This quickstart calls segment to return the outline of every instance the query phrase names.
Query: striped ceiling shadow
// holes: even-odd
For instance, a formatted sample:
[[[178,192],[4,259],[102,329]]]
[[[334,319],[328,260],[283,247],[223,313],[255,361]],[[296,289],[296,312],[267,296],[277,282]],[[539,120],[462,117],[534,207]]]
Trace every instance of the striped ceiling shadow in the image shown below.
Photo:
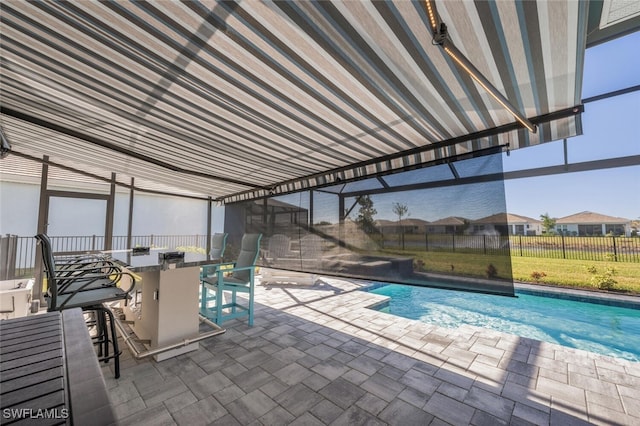
[[[480,86],[463,71],[434,43],[424,2],[333,1],[329,2],[28,2],[9,0],[3,2],[1,52],[2,126],[15,152],[39,158],[46,155],[55,163],[82,170],[89,167],[134,177],[149,187],[154,183],[227,201],[323,185],[338,178],[355,179],[448,156],[499,146],[507,131],[511,150],[580,134],[580,102],[587,3],[571,1],[435,2],[452,42],[518,111],[538,125],[537,133],[528,132]]]

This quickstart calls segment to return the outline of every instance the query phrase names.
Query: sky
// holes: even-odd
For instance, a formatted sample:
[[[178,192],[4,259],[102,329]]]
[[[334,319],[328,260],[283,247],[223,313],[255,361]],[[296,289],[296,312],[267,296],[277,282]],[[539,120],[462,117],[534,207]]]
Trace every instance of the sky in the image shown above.
[[[640,166],[617,168],[504,181],[508,212],[536,218],[545,213],[557,218],[584,211],[590,211],[632,220],[640,218]],[[640,91],[631,93],[600,101],[587,103],[582,117],[583,135],[568,139],[568,159],[570,163],[635,155],[640,155],[640,131],[637,126],[640,121]],[[640,31],[619,39],[587,49],[584,68],[583,99],[640,84],[640,57],[637,53],[640,45]],[[504,156],[504,171],[544,166],[564,163],[563,141],[557,141],[538,146],[512,151],[509,157]]]

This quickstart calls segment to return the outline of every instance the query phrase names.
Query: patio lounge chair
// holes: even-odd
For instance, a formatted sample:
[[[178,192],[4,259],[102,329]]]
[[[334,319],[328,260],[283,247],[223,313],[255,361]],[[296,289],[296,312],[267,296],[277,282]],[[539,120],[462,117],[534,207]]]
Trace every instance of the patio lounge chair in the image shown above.
[[[316,282],[317,278],[315,273],[319,268],[322,262],[322,247],[323,241],[321,237],[311,234],[303,236],[299,241],[300,245],[300,250],[295,258],[291,253],[289,258],[270,262],[267,260],[266,264],[275,269],[264,269],[262,273],[263,282],[292,283],[312,285]],[[304,272],[306,269],[313,272]],[[271,243],[269,252],[271,254]],[[273,235],[272,239],[278,235]]]
[[[301,258],[303,262],[303,267],[311,269],[317,269],[322,263],[324,240],[318,236],[313,234],[309,234],[302,237],[300,241],[301,253]]]
[[[261,256],[264,262],[269,265],[276,263],[281,259],[288,258],[291,254],[291,241],[289,237],[285,235],[281,234],[273,234],[269,239],[268,244],[268,248],[262,252]]]
[[[241,248],[236,262],[231,264],[221,264],[217,271],[215,276],[203,278],[203,298],[208,298],[207,306],[201,309],[201,314],[219,325],[224,321],[243,316],[248,316],[248,324],[253,326],[254,286],[255,266],[259,253],[262,234],[245,234],[242,239]],[[248,295],[248,304],[240,304],[237,298],[237,293],[243,293]],[[231,292],[231,298],[229,303],[224,303],[224,292]],[[209,306],[210,302],[214,302],[214,306]],[[209,293],[213,293],[210,297]]]

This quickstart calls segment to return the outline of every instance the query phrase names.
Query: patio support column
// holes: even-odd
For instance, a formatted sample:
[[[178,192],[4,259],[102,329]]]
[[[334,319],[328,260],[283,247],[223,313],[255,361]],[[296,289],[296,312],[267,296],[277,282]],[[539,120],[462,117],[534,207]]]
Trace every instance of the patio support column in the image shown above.
[[[263,225],[264,232],[268,235],[271,235],[273,231],[273,226],[272,228],[271,220],[274,216],[273,211],[271,215],[269,215],[268,206],[268,198],[264,198],[263,201],[262,211],[263,215],[262,221]]]
[[[126,248],[131,250],[132,246],[132,226],[133,220],[134,198],[134,184],[135,180],[132,176],[131,179],[129,198],[129,207],[128,216],[127,239],[127,244]]]
[[[113,245],[113,234],[114,212],[115,201],[116,183],[116,174],[111,172],[110,191],[108,199],[107,197],[106,214],[105,233],[104,250],[111,250]]]
[[[308,225],[309,229],[313,229],[314,221],[314,191],[310,189],[309,194],[309,204],[308,221]]]
[[[37,233],[47,234],[48,216],[48,209],[49,198],[47,194],[48,178],[48,165],[49,157],[45,155],[43,159],[41,175],[38,218],[37,227]],[[42,253],[40,245],[36,245],[36,250],[34,268],[35,285],[33,289],[33,300],[39,299],[41,304],[45,304],[43,292],[43,274]]]
[[[207,213],[207,228],[206,253],[209,254],[211,250],[212,225],[212,199],[209,195],[207,203],[208,208]]]
[[[339,240],[339,246],[344,247],[346,246],[345,241],[344,229],[345,211],[345,199],[343,195],[338,195],[339,221],[339,228],[338,232]]]

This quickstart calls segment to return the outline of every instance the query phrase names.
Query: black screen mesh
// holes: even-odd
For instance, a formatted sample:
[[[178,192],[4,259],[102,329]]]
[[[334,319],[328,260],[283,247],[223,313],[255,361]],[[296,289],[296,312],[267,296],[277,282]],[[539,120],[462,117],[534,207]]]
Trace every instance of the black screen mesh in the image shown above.
[[[471,159],[280,196],[227,205],[225,227],[230,234],[230,257],[233,252],[233,244],[245,233],[259,232],[263,234],[259,266],[278,269],[389,282],[414,284],[513,295],[513,283],[508,236],[509,232],[502,172],[502,155],[498,153]]]

